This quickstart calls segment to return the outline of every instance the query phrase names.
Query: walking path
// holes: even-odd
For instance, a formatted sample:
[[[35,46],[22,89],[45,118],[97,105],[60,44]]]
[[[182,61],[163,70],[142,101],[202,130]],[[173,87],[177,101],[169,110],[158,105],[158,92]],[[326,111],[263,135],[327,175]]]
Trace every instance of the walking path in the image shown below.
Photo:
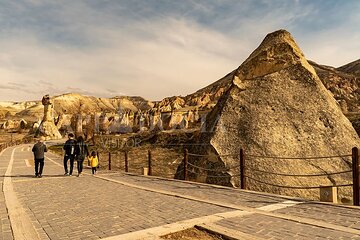
[[[50,153],[46,154],[43,178],[33,178],[31,145],[22,145],[9,148],[0,153],[0,181],[2,188],[0,195],[0,240],[5,239],[122,239],[159,239],[159,236],[197,226],[217,232],[223,233],[236,239],[360,239],[360,208],[318,203],[268,194],[211,185],[118,173],[100,173],[92,177],[89,169],[85,169],[85,174],[80,177],[63,176],[62,157]]]

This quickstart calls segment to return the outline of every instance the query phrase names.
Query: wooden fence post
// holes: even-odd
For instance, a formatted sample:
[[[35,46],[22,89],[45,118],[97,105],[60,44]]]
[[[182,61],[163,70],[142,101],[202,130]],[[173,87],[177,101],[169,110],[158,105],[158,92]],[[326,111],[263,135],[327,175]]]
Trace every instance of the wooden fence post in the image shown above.
[[[148,175],[151,176],[152,174],[152,154],[151,150],[148,150]]]
[[[245,189],[247,188],[246,184],[245,165],[245,153],[243,149],[240,149],[240,185],[241,189]]]
[[[354,206],[360,206],[360,200],[359,189],[360,185],[359,176],[359,151],[357,147],[354,147],[352,150],[352,159],[353,177],[353,202]]]
[[[186,149],[184,149],[184,170],[183,168],[184,172],[184,180],[187,181],[188,179],[188,150]]]
[[[109,152],[108,163],[108,170],[111,170],[111,152]]]
[[[125,172],[128,172],[128,152],[126,151],[124,152],[125,158]]]

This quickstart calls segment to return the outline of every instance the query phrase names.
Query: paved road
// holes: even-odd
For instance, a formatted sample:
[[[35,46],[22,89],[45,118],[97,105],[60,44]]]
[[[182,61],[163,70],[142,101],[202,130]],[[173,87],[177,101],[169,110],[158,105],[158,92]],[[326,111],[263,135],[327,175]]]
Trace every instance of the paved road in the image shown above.
[[[0,168],[2,191],[0,195],[0,239],[156,239],[162,235],[191,227],[195,225],[218,232],[224,233],[237,239],[360,239],[360,208],[308,202],[284,197],[210,185],[117,173],[100,173],[92,177],[88,168],[86,174],[80,177],[63,176],[62,158],[54,154],[48,152],[44,169],[43,179],[34,178],[30,145],[22,145],[6,149],[0,156]]]

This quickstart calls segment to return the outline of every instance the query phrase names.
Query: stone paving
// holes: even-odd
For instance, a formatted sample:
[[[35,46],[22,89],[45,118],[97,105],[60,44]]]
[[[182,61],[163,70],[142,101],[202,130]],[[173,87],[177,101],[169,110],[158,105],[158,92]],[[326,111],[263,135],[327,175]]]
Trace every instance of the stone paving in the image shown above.
[[[321,221],[327,221],[325,222],[347,227],[348,227],[360,230],[360,209],[356,209],[343,207],[334,205],[328,205],[308,202],[288,208],[283,209],[275,211],[275,213],[279,213],[309,218]]]
[[[147,186],[159,189],[169,190],[173,192],[200,197],[205,199],[218,200],[225,204],[233,204],[237,205],[257,208],[271,204],[276,204],[284,201],[287,199],[280,196],[273,196],[265,194],[249,192],[228,188],[216,188],[209,186],[196,185],[192,183],[176,182],[172,181],[167,183],[160,179],[155,178],[151,179],[139,176],[109,175],[107,178],[124,181],[131,183],[136,183],[142,186]],[[274,211],[276,213],[278,213],[307,218],[322,221],[326,220],[326,222],[346,227],[349,227],[360,230],[360,208],[355,209],[344,206],[331,205],[327,204],[320,204],[315,202],[305,201],[298,205]],[[189,187],[186,185],[192,185]]]
[[[191,219],[195,219],[222,213],[230,213],[236,211],[246,213],[240,216],[229,216],[216,221],[216,225],[264,239],[360,239],[360,208],[323,204],[306,201],[298,202],[291,206],[271,209],[266,211],[272,214],[261,213],[269,206],[275,206],[292,199],[281,196],[244,191],[237,189],[185,182],[168,180],[152,177],[135,176],[122,173],[112,173],[102,172],[92,177],[89,169],[85,169],[85,174],[80,177],[63,176],[62,157],[47,152],[45,163],[43,178],[33,178],[34,173],[30,145],[15,147],[11,176],[13,187],[18,199],[39,235],[39,239],[98,239],[116,236],[122,239],[123,234],[135,233]],[[0,239],[13,239],[12,231],[4,198],[4,190],[0,194]],[[14,148],[8,148],[0,156],[0,175],[4,176]],[[0,177],[1,185],[4,177]],[[76,167],[73,174],[77,174]]]
[[[33,178],[33,167],[25,168],[20,164],[26,159],[31,159],[29,152],[15,152],[14,168],[12,172],[14,188],[20,201],[27,209],[28,214],[35,219],[50,239],[97,239],[159,226],[183,220],[229,211],[228,208],[216,206],[164,195],[132,188],[106,181],[87,175],[76,177],[63,176],[63,168],[55,164],[47,159],[45,164],[43,178]],[[60,163],[62,158],[55,159]]]
[[[205,185],[195,184],[191,182],[173,181],[169,181],[159,178],[149,178],[141,176],[126,175],[121,173],[117,174],[113,174],[106,177],[108,178],[121,181],[133,184],[138,184],[142,186],[150,187],[158,189],[167,190],[175,193],[182,194],[190,195],[196,197],[207,199],[214,201],[220,201],[224,203],[250,207],[256,208],[268,205],[282,202],[289,199],[278,196],[272,196],[264,194],[264,195],[256,193],[243,191],[232,188],[226,187],[217,188],[210,185]]]
[[[250,234],[254,236],[266,239],[309,239],[313,240],[318,239],[360,239],[360,236],[354,234],[337,231],[332,230],[295,222],[277,218],[273,217],[266,216],[259,214],[253,214],[251,215],[227,219],[217,222],[218,225],[227,227],[228,228],[236,229],[239,231]]]

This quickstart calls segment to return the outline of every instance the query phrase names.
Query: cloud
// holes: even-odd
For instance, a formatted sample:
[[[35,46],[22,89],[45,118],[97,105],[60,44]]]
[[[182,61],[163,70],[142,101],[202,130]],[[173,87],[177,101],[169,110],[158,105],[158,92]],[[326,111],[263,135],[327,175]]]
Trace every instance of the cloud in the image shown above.
[[[233,54],[234,48],[230,50],[227,46],[235,45],[235,42],[216,32],[202,28],[195,24],[171,19],[141,26],[135,26],[135,28],[144,28],[142,33],[148,34],[147,38],[138,38],[137,33],[128,33],[125,38],[122,33],[100,29],[90,30],[102,38],[108,39],[106,47],[78,49],[54,44],[46,44],[25,34],[22,38],[12,39],[8,41],[0,40],[0,44],[6,49],[5,54],[9,54],[9,58],[1,63],[0,71],[6,72],[2,77],[14,81],[23,81],[37,85],[42,88],[41,93],[45,92],[47,85],[57,87],[50,90],[55,94],[59,94],[65,89],[73,89],[79,92],[96,95],[111,96],[106,89],[114,89],[127,95],[141,95],[150,99],[159,99],[166,96],[180,94],[184,95],[196,90],[219,78],[237,67],[238,62],[226,59]]]
[[[50,86],[54,86],[54,84],[50,82],[42,80],[40,80],[37,82],[41,85]]]
[[[27,85],[24,83],[9,82],[8,81],[8,85],[16,87],[16,88],[21,87],[21,88]]]
[[[3,85],[0,84],[0,90],[17,90],[17,88],[15,86]]]
[[[47,0],[28,0],[16,1],[4,0],[0,12],[0,100],[14,100],[39,99],[45,94],[57,95],[71,91],[94,96],[109,97],[116,95],[139,95],[151,100],[159,100],[165,96],[189,94],[215,81],[238,67],[259,44],[266,34],[284,27],[291,32],[307,57],[321,64],[339,66],[355,59],[360,53],[360,32],[360,2],[350,1],[340,5],[337,1],[246,1],[223,0],[145,1],[96,1],[73,1],[68,4]],[[25,93],[19,95],[17,91]]]

